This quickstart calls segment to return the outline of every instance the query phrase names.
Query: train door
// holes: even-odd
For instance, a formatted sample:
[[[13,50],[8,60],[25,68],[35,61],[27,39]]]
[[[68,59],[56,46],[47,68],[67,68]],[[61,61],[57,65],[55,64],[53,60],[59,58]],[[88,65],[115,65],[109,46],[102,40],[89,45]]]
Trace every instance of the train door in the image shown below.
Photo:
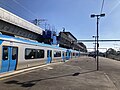
[[[66,52],[66,59],[69,60],[71,55],[70,56],[71,53],[68,49]]]
[[[47,63],[51,63],[52,59],[52,50],[47,50]]]
[[[18,54],[18,48],[17,47],[13,47],[3,46],[2,53],[2,59],[1,68],[1,72],[15,71],[14,70],[16,69]]]
[[[75,59],[77,57],[77,53],[75,51]]]
[[[72,60],[73,56],[74,53],[70,52],[70,57]]]
[[[65,54],[64,56],[65,52],[62,52],[62,58],[65,63]]]

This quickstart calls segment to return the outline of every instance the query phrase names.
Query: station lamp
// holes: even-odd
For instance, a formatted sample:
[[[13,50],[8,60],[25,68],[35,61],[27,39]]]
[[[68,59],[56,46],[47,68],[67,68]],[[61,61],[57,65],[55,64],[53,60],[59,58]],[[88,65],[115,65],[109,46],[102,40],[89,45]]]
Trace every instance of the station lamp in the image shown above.
[[[97,33],[96,37],[97,45],[97,51],[96,49],[97,53],[96,52],[97,60],[97,70],[99,70],[99,56],[98,58],[99,54],[98,52],[99,52],[98,46],[99,48],[99,42],[98,44],[99,39],[98,41],[99,35],[98,29],[99,21],[100,17],[104,17],[105,16],[104,12],[103,14],[91,14],[91,18],[92,18],[96,17],[97,19]]]

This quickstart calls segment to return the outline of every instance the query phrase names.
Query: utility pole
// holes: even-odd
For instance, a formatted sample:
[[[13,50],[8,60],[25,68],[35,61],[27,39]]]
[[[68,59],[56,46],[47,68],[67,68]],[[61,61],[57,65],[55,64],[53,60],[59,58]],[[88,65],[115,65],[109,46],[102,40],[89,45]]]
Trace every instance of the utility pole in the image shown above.
[[[99,33],[98,28],[99,30],[98,25],[99,27],[99,21],[100,17],[104,17],[106,15],[104,14],[97,15],[93,14],[92,13],[91,18],[92,18],[96,17],[97,19],[97,24],[96,22],[97,26],[97,39],[96,37],[97,43],[97,70],[99,70],[99,48],[98,50],[99,46],[99,41],[98,43],[99,39]]]

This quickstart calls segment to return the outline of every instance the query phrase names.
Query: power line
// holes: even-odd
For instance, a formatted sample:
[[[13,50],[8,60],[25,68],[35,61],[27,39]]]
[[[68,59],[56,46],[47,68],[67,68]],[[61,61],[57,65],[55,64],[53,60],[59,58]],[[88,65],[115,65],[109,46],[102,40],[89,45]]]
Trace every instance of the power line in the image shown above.
[[[37,18],[37,15],[36,15],[31,11],[24,6],[20,4],[17,0],[11,0],[20,6],[25,10],[27,11]]]
[[[103,10],[104,4],[104,0],[102,1],[102,5],[100,13],[101,14]]]
[[[16,10],[16,9],[11,7],[0,1],[1,7],[4,8],[7,7],[8,9],[9,11],[9,9],[14,11],[20,14],[22,13],[18,12],[18,10]],[[28,18],[26,15],[22,14],[24,17]],[[4,6],[5,6],[6,7],[4,7]]]
[[[117,3],[116,3],[108,14],[107,16],[111,14],[120,4],[120,0],[117,0]],[[103,12],[105,0],[102,0],[102,6],[101,7],[100,14]]]
[[[0,4],[9,8],[17,12],[16,10],[7,5],[2,2],[0,2]]]
[[[120,4],[120,0],[117,0],[116,4],[111,8],[111,11],[110,9],[108,13],[106,18],[104,20],[108,18],[107,17],[108,17],[112,14],[112,13]]]
[[[28,12],[33,16],[36,18],[38,18],[38,16],[36,15],[31,11],[21,4],[16,0],[11,0],[17,4],[21,7]],[[40,26],[37,24],[40,24],[40,21],[46,21],[46,19],[34,19],[37,20],[36,25]]]
[[[112,42],[117,41],[115,42],[120,42],[120,40],[116,39],[112,40],[114,39],[108,39],[110,40],[105,39],[107,40],[99,40],[99,42]],[[94,42],[96,40],[77,40],[77,42]]]
[[[120,4],[120,0],[118,0],[118,1],[108,14],[109,16]]]

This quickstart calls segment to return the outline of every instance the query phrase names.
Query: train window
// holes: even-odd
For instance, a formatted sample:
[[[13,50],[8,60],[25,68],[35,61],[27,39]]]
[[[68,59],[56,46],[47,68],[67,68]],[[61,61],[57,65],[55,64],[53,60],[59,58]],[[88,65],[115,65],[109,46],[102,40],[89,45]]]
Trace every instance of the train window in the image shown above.
[[[67,57],[67,53],[66,51],[66,55]]]
[[[76,53],[73,53],[73,57],[74,55]]]
[[[37,55],[36,59],[37,58],[44,58],[44,50],[42,50],[38,49],[37,51],[36,49]]]
[[[25,59],[34,59],[35,57],[35,49],[25,49]]]
[[[4,60],[8,60],[8,49],[9,48],[5,47],[3,49],[3,55],[2,59]]]
[[[76,53],[76,56],[79,56],[79,53]]]
[[[18,48],[14,47],[12,49],[12,60],[16,60],[17,58],[17,49]]]
[[[54,51],[54,57],[61,57],[61,51]]]
[[[78,53],[76,53],[76,56],[78,56]]]
[[[44,50],[38,49],[32,49],[29,48],[25,49],[25,59],[33,59],[44,58]]]

